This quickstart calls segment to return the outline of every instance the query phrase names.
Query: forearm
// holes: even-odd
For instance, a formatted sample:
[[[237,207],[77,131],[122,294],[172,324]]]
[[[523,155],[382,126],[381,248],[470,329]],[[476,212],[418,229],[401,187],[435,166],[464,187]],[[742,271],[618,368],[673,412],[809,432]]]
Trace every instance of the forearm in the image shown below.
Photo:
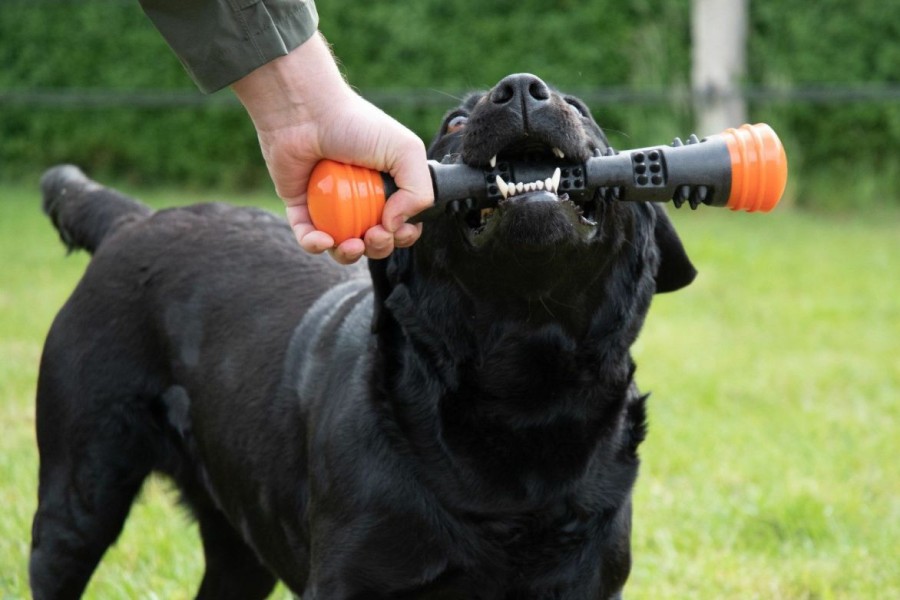
[[[286,55],[312,37],[318,27],[318,17],[313,0],[260,0],[239,2],[235,0],[139,0],[143,9],[172,48],[200,89],[205,92],[212,92],[225,87],[272,60]]]
[[[355,96],[339,71],[329,47],[321,35],[315,34],[312,38],[285,55],[269,62],[253,71],[233,84],[232,89],[245,107],[259,132],[264,133],[291,125],[318,121],[318,111],[331,108],[344,97]]]

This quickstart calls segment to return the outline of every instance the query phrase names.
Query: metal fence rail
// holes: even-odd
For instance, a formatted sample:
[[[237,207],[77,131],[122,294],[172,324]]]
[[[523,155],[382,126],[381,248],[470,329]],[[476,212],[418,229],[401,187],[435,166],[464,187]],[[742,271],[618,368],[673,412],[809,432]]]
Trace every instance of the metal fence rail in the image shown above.
[[[239,107],[236,97],[228,93],[205,95],[193,90],[171,90],[75,89],[0,89],[0,106],[67,109],[207,107],[212,106]],[[736,92],[749,102],[758,103],[801,104],[831,104],[886,103],[900,101],[900,84],[861,84],[774,87],[747,87]],[[657,105],[690,106],[696,101],[713,101],[723,98],[722,94],[697,92],[684,88],[637,89],[622,87],[613,88],[570,90],[591,105]],[[427,109],[448,107],[453,99],[465,96],[466,91],[442,91],[426,89],[403,89],[399,90],[361,90],[362,95],[380,107]]]

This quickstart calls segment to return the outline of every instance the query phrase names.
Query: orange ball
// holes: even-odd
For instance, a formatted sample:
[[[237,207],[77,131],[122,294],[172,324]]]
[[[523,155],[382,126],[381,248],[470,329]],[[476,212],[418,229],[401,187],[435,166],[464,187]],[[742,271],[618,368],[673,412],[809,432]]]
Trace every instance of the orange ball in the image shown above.
[[[381,175],[378,171],[346,164],[327,159],[319,162],[311,173],[308,189],[308,206],[311,220],[315,228],[332,236],[337,244],[351,238],[361,238],[368,229],[380,223],[386,199],[384,185]]]

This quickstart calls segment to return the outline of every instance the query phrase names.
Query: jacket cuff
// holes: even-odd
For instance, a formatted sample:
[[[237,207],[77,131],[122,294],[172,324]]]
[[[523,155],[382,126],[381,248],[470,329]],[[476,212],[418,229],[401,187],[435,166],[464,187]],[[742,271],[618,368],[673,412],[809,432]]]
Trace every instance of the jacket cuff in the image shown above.
[[[197,86],[206,94],[225,87],[266,63],[288,53],[305,42],[316,32],[318,25],[318,14],[313,0],[205,0],[201,1],[171,0],[140,0],[144,11],[172,48]]]

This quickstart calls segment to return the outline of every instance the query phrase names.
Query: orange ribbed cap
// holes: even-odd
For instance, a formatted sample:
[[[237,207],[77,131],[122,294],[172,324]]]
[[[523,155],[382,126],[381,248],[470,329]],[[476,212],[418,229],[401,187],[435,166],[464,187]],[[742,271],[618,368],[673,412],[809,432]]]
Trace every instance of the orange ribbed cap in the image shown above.
[[[332,236],[337,244],[351,238],[361,238],[368,229],[380,223],[385,201],[384,185],[381,174],[377,171],[325,159],[319,162],[311,173],[308,189],[308,206],[312,223],[317,229],[325,232]]]
[[[721,134],[725,139],[731,159],[732,169],[731,192],[726,206],[734,210],[759,211],[767,212],[773,209],[781,199],[786,183],[788,169],[786,155],[780,140],[772,128],[766,124],[745,125],[737,129],[731,128]]]

